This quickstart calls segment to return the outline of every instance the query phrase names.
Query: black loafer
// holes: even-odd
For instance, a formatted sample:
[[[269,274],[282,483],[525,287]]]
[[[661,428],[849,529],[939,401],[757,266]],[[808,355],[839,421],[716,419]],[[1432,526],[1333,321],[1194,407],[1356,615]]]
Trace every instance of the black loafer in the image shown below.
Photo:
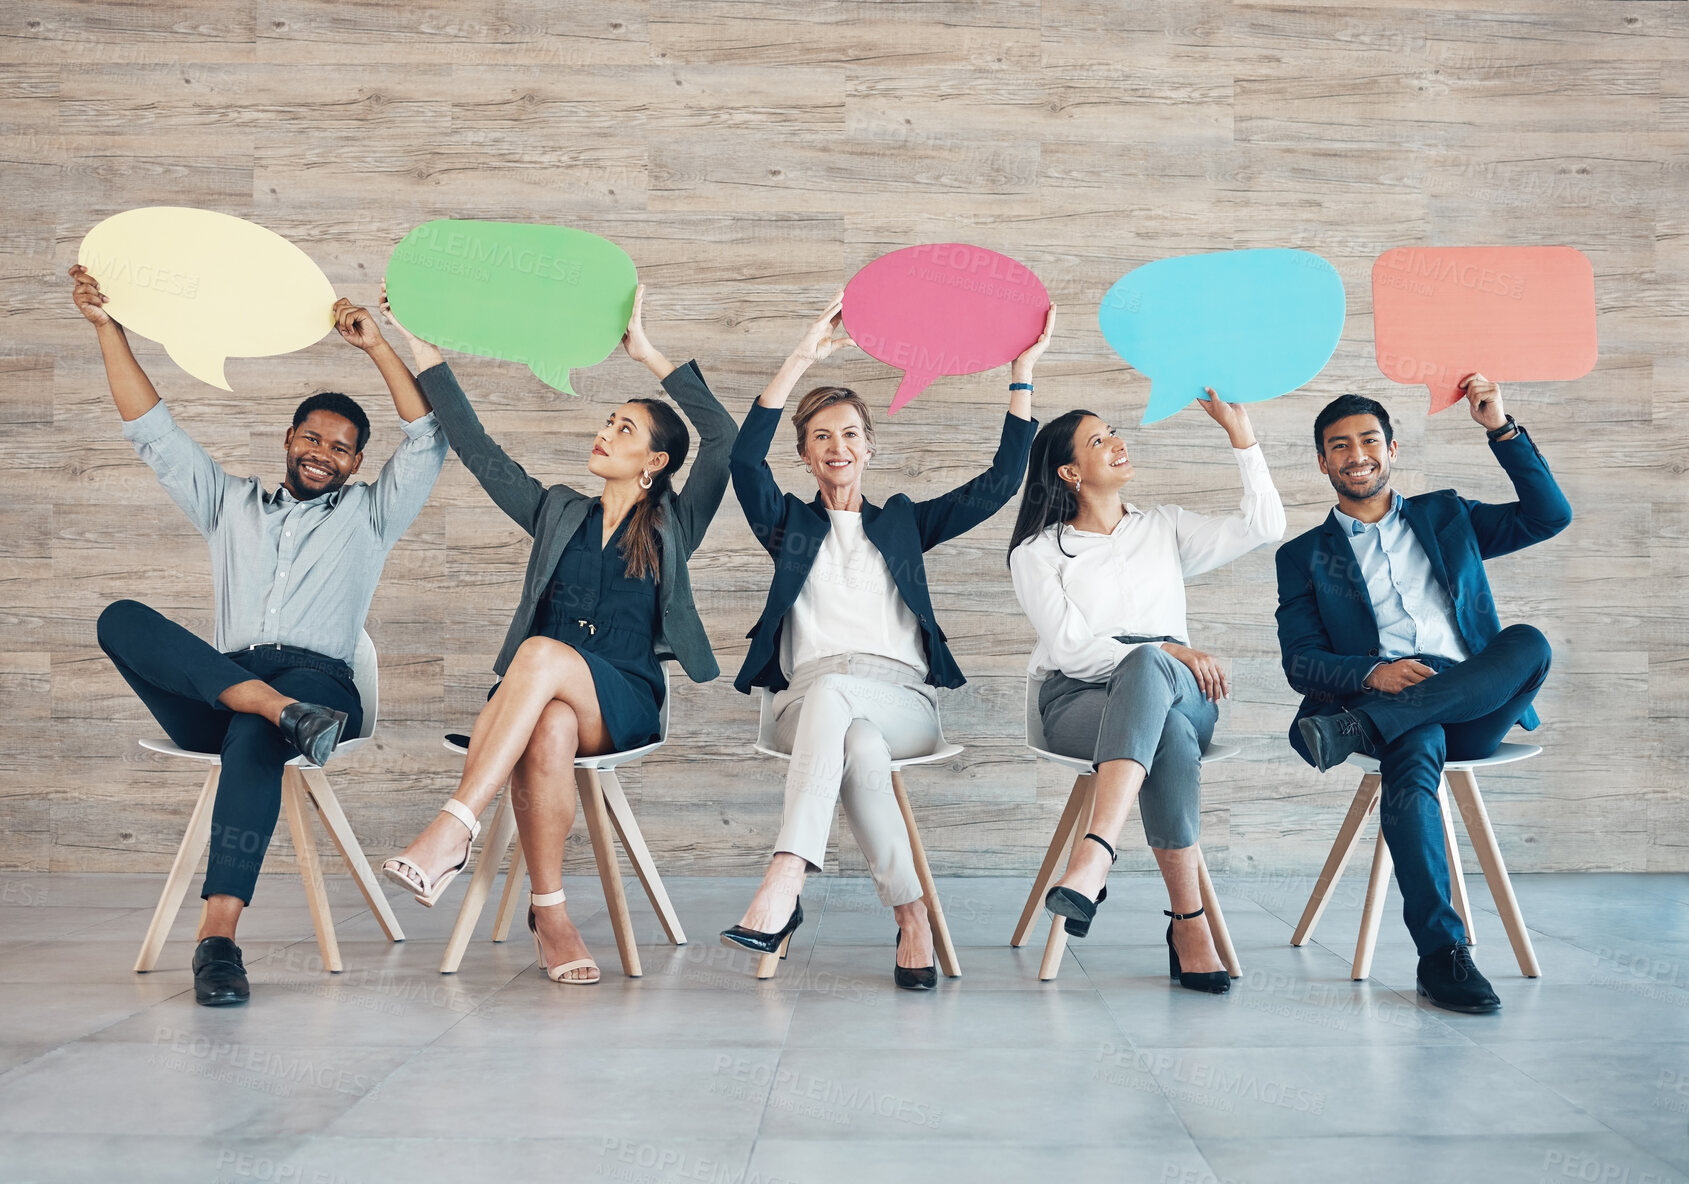
[[[283,735],[310,764],[319,767],[325,766],[338,740],[349,715],[317,704],[294,702],[283,708],[279,716],[280,729]]]
[[[1456,1012],[1475,1014],[1491,1013],[1500,1009],[1501,1002],[1488,981],[1475,967],[1467,943],[1463,941],[1419,958],[1416,980],[1417,993],[1439,1008]]]
[[[201,940],[196,947],[192,962],[196,1003],[203,1006],[223,1006],[243,1004],[249,1000],[250,990],[239,947],[230,938],[214,936]]]
[[[1364,724],[1357,716],[1347,710],[1331,715],[1305,717],[1298,722],[1298,728],[1317,769],[1322,773],[1342,763],[1351,755],[1358,752],[1370,756],[1378,755]]]

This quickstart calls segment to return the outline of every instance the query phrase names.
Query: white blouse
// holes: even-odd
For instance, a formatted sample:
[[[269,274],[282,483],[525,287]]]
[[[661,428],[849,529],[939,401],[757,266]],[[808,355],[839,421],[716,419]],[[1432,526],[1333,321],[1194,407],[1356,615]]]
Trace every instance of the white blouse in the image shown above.
[[[1238,513],[1217,518],[1166,505],[1145,512],[1130,504],[1114,530],[1106,535],[1062,526],[1058,548],[1055,525],[1021,544],[1011,553],[1010,566],[1016,597],[1039,637],[1027,670],[1036,679],[1057,671],[1079,681],[1104,682],[1134,645],[1115,641],[1116,635],[1171,636],[1188,645],[1184,579],[1221,567],[1264,543],[1281,539],[1287,519],[1258,444],[1235,452],[1245,489]]]
[[[781,644],[782,671],[789,677],[795,669],[815,660],[844,653],[864,653],[890,658],[927,674],[927,662],[916,618],[899,592],[884,557],[865,534],[861,513],[828,509],[830,527],[802,589],[786,617]]]

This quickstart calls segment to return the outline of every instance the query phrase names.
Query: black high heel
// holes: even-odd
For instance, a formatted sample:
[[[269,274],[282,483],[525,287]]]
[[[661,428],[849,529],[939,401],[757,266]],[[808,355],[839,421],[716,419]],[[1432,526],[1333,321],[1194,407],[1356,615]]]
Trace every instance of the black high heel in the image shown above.
[[[1066,918],[1064,929],[1070,936],[1081,937],[1086,936],[1099,906],[1107,899],[1107,886],[1102,887],[1094,901],[1072,889],[1059,885],[1051,888],[1046,897],[1045,904],[1047,910],[1053,914]],[[1109,852],[1112,865],[1118,858],[1115,849],[1104,839],[1093,833],[1087,833],[1083,838],[1097,842]]]
[[[801,897],[796,898],[793,912],[783,928],[774,932],[763,932],[736,925],[720,934],[723,944],[732,948],[743,948],[762,954],[778,954],[783,960],[787,956],[790,938],[803,921]]]
[[[916,968],[906,968],[896,964],[894,959],[894,984],[901,989],[922,991],[935,989],[937,984],[937,973],[934,965]],[[900,947],[901,939],[901,927],[897,931],[896,945]]]
[[[1221,995],[1230,991],[1231,980],[1228,972],[1224,969],[1214,972],[1182,972],[1179,958],[1172,939],[1173,925],[1170,920],[1167,930],[1166,938],[1169,951],[1170,978],[1179,982],[1182,988]],[[1164,910],[1164,914],[1175,921],[1193,919],[1203,916],[1206,908],[1199,907],[1194,913],[1182,914]]]

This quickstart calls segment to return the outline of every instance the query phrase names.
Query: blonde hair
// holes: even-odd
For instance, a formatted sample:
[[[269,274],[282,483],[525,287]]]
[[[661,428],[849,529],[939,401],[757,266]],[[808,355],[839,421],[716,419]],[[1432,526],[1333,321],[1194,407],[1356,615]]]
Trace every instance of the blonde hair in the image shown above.
[[[844,403],[855,409],[859,416],[870,452],[875,449],[875,434],[870,412],[865,400],[850,388],[839,386],[823,386],[812,389],[801,398],[793,416],[793,424],[797,434],[796,448],[799,455],[803,456],[809,423],[818,413],[838,403]]]

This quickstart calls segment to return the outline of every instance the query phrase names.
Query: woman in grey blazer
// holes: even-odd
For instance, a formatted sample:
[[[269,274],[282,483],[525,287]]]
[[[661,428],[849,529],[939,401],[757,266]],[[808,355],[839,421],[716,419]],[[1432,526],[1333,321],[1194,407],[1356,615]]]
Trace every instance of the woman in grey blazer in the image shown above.
[[[642,327],[642,285],[623,342],[628,356],[648,367],[699,432],[699,452],[683,490],[671,484],[690,447],[686,426],[672,408],[657,399],[632,399],[611,412],[594,440],[587,471],[604,480],[603,493],[592,497],[566,485],[543,486],[489,438],[437,348],[406,333],[415,357],[420,382],[453,449],[495,502],[534,538],[521,599],[493,669],[502,676],[477,720],[458,789],[423,833],[382,869],[429,907],[468,863],[479,815],[508,781],[533,892],[529,917],[541,963],[554,982],[595,983],[600,975],[564,905],[561,878],[563,846],[576,812],[574,757],[632,748],[655,739],[663,687],[662,659],[674,658],[695,682],[710,681],[720,673],[692,599],[687,567],[725,493],[736,426],[692,362],[676,368],[650,343]]]

